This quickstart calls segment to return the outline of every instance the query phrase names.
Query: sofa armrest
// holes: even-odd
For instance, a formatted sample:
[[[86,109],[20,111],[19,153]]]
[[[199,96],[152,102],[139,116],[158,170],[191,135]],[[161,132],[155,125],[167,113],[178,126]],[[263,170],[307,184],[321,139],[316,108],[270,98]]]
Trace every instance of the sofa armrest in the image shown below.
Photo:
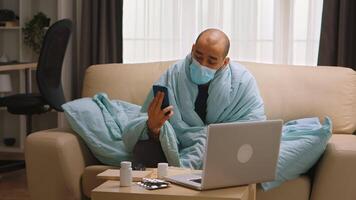
[[[73,131],[69,129],[51,129],[30,134],[26,139],[25,150],[25,154],[27,178],[31,199],[42,200],[74,200],[78,200],[82,199],[81,184],[81,177],[86,166],[97,163],[97,162],[89,150],[77,135],[73,134]]]
[[[352,200],[356,199],[356,192],[355,188],[356,184],[356,135],[350,135],[334,134],[331,138],[328,144],[325,152],[317,167],[316,173],[314,178],[312,191],[311,200],[333,200],[337,199],[348,200]]]

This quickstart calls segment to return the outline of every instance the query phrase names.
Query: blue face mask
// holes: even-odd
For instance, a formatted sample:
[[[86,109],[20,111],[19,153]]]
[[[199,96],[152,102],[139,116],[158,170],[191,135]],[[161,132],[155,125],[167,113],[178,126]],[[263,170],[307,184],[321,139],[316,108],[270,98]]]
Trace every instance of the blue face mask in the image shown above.
[[[207,67],[202,65],[197,61],[193,58],[192,57],[192,62],[190,65],[190,76],[192,81],[196,84],[200,85],[205,84],[212,80],[217,70],[211,69]]]

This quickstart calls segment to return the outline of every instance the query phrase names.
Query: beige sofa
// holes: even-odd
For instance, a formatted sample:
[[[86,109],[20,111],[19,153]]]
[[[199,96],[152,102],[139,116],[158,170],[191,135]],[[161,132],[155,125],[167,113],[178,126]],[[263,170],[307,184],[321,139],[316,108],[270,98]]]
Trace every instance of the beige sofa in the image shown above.
[[[269,119],[281,118],[286,121],[292,119],[315,116],[322,118],[327,115],[333,119],[333,135],[322,158],[316,166],[314,175],[304,175],[294,180],[286,182],[278,188],[265,192],[258,188],[257,193],[257,200],[304,200],[308,199],[315,200],[356,200],[356,136],[352,135],[356,129],[356,72],[346,68],[330,67],[316,67],[277,65],[250,63],[243,63],[256,77],[265,105],[266,113]],[[34,133],[27,137],[25,149],[28,183],[32,200],[70,200],[89,199],[91,190],[101,182],[95,178],[96,174],[110,167],[103,165],[96,160],[81,139],[71,129],[53,129]],[[135,64],[112,64],[92,66],[86,72],[82,97],[90,97],[99,92],[105,92],[113,99],[121,99],[138,104],[142,104],[152,84],[172,62],[159,62],[157,63]]]

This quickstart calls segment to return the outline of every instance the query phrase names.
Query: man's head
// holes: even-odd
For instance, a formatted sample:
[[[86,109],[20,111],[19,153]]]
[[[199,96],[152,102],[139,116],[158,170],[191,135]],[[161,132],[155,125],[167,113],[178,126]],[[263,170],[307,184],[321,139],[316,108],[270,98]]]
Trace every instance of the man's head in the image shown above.
[[[227,37],[225,33],[217,29],[207,29],[200,33],[192,47],[192,54],[193,58],[197,60],[201,65],[208,67],[212,69],[219,69],[229,63],[229,59],[227,56],[229,50],[230,44],[229,38]]]

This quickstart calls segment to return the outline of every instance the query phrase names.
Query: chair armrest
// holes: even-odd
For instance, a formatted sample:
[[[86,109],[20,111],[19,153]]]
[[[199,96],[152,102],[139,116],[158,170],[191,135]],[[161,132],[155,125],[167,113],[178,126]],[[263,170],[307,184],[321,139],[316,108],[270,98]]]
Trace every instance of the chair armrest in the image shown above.
[[[326,150],[317,167],[316,173],[314,178],[312,191],[311,200],[333,200],[337,199],[348,200],[352,200],[356,199],[356,192],[355,188],[356,184],[356,135],[350,135],[334,134],[331,138],[327,146]]]
[[[97,163],[97,162],[89,150],[77,135],[70,129],[51,129],[30,134],[26,139],[25,150],[25,154],[27,178],[31,199],[42,200],[75,200],[82,199],[81,186],[81,177],[86,166]]]

